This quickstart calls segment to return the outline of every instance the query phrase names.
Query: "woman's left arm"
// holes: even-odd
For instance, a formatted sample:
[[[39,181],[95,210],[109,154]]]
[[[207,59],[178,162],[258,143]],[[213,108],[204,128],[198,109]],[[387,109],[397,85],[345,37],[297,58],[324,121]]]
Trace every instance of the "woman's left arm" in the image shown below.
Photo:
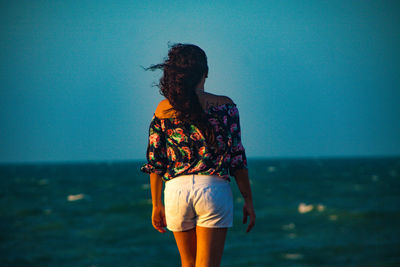
[[[164,227],[166,227],[165,211],[161,196],[163,183],[162,178],[159,174],[154,173],[150,173],[150,185],[151,189],[152,205],[153,206],[152,211],[152,224],[155,229],[162,233],[165,233],[166,231]]]

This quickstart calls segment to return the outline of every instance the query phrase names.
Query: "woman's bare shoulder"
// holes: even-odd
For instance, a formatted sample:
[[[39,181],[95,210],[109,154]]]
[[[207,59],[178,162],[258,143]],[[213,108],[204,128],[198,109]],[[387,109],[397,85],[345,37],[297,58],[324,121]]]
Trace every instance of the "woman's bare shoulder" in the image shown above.
[[[155,113],[156,117],[161,118],[170,118],[175,116],[175,111],[174,111],[172,106],[168,100],[169,99],[165,99],[161,101],[160,101],[156,109]]]
[[[229,97],[221,95],[217,95],[209,93],[205,93],[201,99],[200,100],[203,106],[203,108],[207,109],[213,106],[217,106],[225,104],[233,104],[234,102]]]

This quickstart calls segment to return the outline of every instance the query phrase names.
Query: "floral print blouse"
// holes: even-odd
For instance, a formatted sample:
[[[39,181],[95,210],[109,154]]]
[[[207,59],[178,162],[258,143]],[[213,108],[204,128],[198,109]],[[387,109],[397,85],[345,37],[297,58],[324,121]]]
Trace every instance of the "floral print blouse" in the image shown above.
[[[195,125],[184,122],[174,117],[161,119],[153,115],[149,129],[149,141],[147,149],[147,163],[141,167],[141,171],[147,173],[156,173],[162,176],[163,181],[167,181],[181,175],[195,174],[202,175],[215,175],[220,177],[229,181],[229,175],[232,176],[237,169],[247,169],[247,162],[244,148],[241,141],[241,134],[239,118],[239,113],[236,104],[231,103],[210,107],[206,112],[209,118],[209,121],[214,128],[217,144],[216,152],[211,151],[207,146],[205,138],[200,131]]]

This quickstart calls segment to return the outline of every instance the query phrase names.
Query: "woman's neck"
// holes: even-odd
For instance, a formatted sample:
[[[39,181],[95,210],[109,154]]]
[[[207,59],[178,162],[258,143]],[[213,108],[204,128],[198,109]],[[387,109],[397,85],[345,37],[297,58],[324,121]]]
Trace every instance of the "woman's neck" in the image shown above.
[[[197,94],[204,94],[204,87],[206,74],[205,76],[204,74],[201,80],[196,87],[196,89],[195,90]]]
[[[204,87],[198,87],[194,90],[197,92],[195,93],[199,95],[200,94],[204,94],[205,92],[204,91]]]

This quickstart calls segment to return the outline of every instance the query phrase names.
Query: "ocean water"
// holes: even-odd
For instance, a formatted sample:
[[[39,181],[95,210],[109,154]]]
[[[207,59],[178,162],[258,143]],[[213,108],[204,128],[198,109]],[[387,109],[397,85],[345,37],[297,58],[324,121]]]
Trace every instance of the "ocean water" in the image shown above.
[[[229,230],[221,266],[400,266],[400,157],[390,158],[322,158],[249,160],[249,168],[257,217],[256,226],[250,233],[245,234],[245,226],[241,224],[242,201],[233,178],[231,184],[235,198],[235,216],[234,227]],[[152,228],[150,192],[148,175],[141,173],[139,169],[141,162],[94,162],[88,163],[60,163],[16,164],[0,165],[0,266],[180,266],[179,255],[171,232],[161,234]]]

